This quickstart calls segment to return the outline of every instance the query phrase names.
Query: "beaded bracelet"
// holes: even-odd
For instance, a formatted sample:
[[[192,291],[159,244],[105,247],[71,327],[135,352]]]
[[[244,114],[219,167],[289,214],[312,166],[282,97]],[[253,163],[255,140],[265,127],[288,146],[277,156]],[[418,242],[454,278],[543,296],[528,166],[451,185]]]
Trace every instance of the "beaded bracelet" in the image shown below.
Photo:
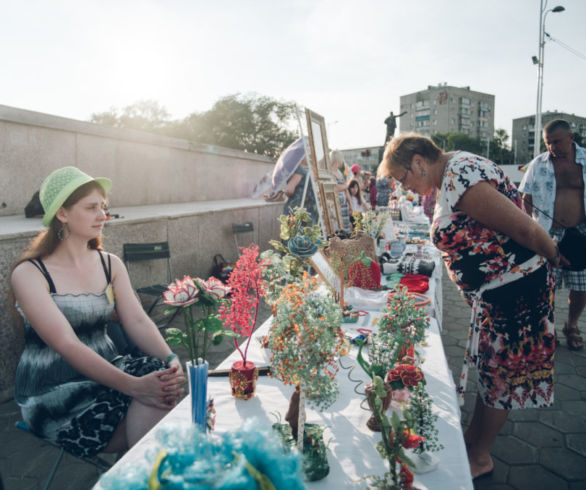
[[[178,357],[177,354],[173,353],[171,353],[166,359],[165,364],[168,366],[170,362],[174,359]]]

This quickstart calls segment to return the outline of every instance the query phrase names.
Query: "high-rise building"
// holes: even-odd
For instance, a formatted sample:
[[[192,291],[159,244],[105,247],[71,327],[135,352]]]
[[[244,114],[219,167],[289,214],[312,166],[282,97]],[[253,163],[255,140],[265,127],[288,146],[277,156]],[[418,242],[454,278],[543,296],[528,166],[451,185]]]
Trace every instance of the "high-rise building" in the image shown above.
[[[494,132],[494,116],[495,96],[490,94],[470,90],[470,87],[453,87],[444,83],[436,86],[430,86],[425,90],[406,95],[400,96],[400,112],[408,111],[399,118],[399,127],[401,132],[413,131],[429,136],[436,133],[445,133],[454,132],[466,134],[474,138],[479,138],[483,140],[492,139]]]
[[[515,162],[520,165],[527,163],[533,159],[535,139],[535,114],[519,118],[513,120],[512,133],[512,149],[515,155]],[[546,112],[542,113],[542,128],[549,122],[555,119],[563,119],[569,123],[572,131],[579,134],[582,139],[582,147],[586,141],[586,118],[572,114],[554,111],[555,112]],[[541,134],[539,137],[539,144],[542,139]]]

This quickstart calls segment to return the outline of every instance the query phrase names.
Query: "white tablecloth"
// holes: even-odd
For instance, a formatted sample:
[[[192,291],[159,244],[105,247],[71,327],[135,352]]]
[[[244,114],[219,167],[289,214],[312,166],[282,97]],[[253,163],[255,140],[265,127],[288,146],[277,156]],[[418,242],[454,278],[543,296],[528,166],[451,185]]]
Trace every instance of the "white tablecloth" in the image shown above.
[[[341,368],[336,378],[340,387],[340,396],[336,403],[323,413],[307,408],[307,422],[328,426],[324,436],[325,442],[329,444],[328,459],[330,467],[330,474],[321,481],[308,483],[308,487],[317,489],[366,488],[367,484],[359,479],[369,475],[382,475],[386,470],[386,464],[375,449],[375,445],[380,439],[380,434],[371,432],[365,425],[370,413],[360,407],[364,397],[354,393],[354,385],[348,378],[348,370]],[[440,460],[439,468],[429,473],[415,476],[416,488],[453,490],[464,489],[473,489],[461,427],[455,388],[444,353],[437,321],[432,317],[425,345],[417,347],[424,359],[422,366],[427,384],[427,390],[432,399],[434,412],[439,416],[437,424],[440,441],[445,448],[437,454]],[[216,431],[221,432],[238,428],[248,417],[258,417],[263,423],[271,424],[276,421],[272,414],[278,412],[284,418],[293,389],[272,378],[261,376],[258,381],[256,396],[246,401],[236,399],[231,396],[228,377],[209,377],[209,394],[214,400],[217,412]],[[190,420],[190,397],[186,398],[117,463],[116,467],[143,461],[145,452],[155,444],[154,434],[161,425]],[[248,359],[259,365],[269,365],[269,353],[259,348],[258,337],[267,332],[272,319],[268,319],[255,333],[250,346]],[[355,361],[356,347],[340,361],[346,367],[356,365],[351,377],[368,381],[367,377]],[[352,329],[363,327],[371,328],[379,312],[370,311],[368,316],[361,319],[359,324],[350,324]],[[230,368],[233,362],[239,359],[239,353],[235,352],[220,365],[220,369]],[[436,298],[437,281],[430,281],[435,288],[428,293],[432,299]],[[430,309],[432,314],[438,309],[433,300]],[[364,385],[360,385],[359,391],[363,391]]]

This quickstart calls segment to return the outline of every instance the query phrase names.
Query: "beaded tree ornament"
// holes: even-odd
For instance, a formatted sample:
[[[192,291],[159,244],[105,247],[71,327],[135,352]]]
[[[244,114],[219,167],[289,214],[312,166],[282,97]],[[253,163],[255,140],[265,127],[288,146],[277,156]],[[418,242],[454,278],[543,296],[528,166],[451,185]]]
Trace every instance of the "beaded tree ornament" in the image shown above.
[[[340,327],[342,318],[341,309],[330,294],[316,294],[317,280],[309,277],[305,274],[301,282],[287,285],[276,304],[276,314],[269,335],[269,346],[272,352],[271,365],[271,374],[284,383],[296,386],[297,390],[292,396],[288,413],[286,419],[291,427],[291,431],[301,453],[304,447],[305,405],[306,401],[320,410],[326,410],[337,398],[339,391],[335,376],[338,370],[337,359],[344,346],[344,335]]]
[[[416,306],[416,296],[410,293],[407,288],[397,285],[388,295],[387,303],[378,322],[379,331],[376,340],[394,352],[393,365],[399,362],[415,363],[415,346],[424,340],[426,330],[429,326],[429,318],[423,306]]]

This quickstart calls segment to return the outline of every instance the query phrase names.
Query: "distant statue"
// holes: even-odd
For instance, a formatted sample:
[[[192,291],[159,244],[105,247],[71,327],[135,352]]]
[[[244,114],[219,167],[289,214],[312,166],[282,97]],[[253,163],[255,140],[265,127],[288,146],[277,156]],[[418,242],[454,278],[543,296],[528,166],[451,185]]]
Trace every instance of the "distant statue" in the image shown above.
[[[386,132],[385,145],[394,135],[396,128],[397,124],[396,123],[396,119],[407,113],[407,111],[405,111],[400,114],[395,116],[393,112],[391,111],[389,116],[385,119],[384,123],[386,124],[387,128]]]

